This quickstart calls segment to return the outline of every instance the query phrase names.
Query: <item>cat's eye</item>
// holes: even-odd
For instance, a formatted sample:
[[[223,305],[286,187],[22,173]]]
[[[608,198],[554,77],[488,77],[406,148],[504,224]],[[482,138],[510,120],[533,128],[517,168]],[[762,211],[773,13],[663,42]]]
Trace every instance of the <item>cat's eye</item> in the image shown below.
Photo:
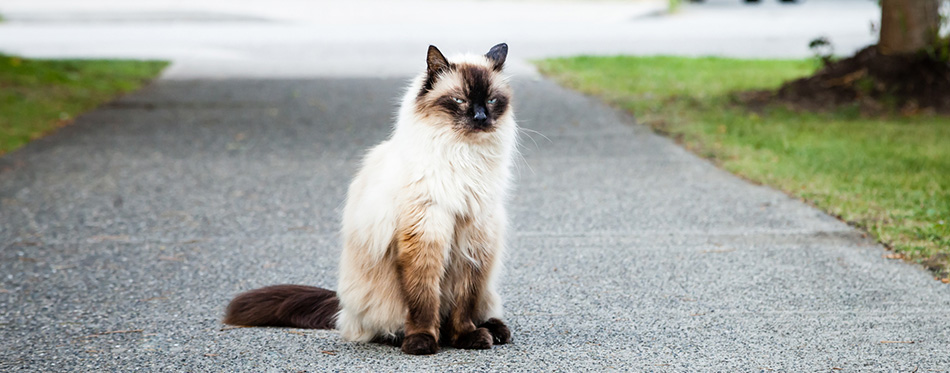
[[[465,103],[465,100],[458,98],[453,97],[453,99],[456,103],[461,104]]]
[[[486,102],[489,104],[495,104],[497,101],[497,99],[491,99]]]

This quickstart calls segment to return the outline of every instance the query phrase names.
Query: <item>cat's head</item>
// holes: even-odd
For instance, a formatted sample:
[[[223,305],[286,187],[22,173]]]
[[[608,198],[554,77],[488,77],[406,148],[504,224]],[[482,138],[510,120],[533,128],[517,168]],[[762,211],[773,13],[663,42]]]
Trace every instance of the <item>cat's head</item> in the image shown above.
[[[465,134],[489,133],[495,131],[510,111],[511,91],[506,78],[501,74],[508,51],[507,44],[501,43],[491,48],[484,56],[463,56],[450,62],[435,46],[430,45],[427,54],[427,69],[422,86],[416,98],[416,113],[423,117],[436,119],[436,123],[450,124],[455,131]]]

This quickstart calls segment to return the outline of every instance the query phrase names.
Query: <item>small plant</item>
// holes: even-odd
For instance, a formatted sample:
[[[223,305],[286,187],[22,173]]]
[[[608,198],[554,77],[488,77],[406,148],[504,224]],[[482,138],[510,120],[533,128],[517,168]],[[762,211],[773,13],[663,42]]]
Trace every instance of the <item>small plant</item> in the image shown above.
[[[934,45],[929,47],[925,49],[926,54],[932,59],[939,62],[950,62],[950,37],[945,37],[941,38],[938,38]]]
[[[832,61],[834,53],[834,47],[828,38],[824,36],[816,38],[809,42],[809,47],[816,59],[820,60],[823,66],[828,66]]]

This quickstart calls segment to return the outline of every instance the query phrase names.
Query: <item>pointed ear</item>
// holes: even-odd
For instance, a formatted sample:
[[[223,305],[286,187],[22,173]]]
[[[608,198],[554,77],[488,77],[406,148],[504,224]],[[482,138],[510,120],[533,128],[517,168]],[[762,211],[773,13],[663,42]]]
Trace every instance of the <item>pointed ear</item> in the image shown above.
[[[499,71],[501,70],[506,59],[508,51],[508,47],[506,43],[500,43],[491,48],[485,55],[488,59],[492,61],[494,70]]]
[[[437,47],[430,45],[428,49],[427,58],[427,72],[429,75],[433,75],[436,73],[449,67],[449,64],[447,60]]]

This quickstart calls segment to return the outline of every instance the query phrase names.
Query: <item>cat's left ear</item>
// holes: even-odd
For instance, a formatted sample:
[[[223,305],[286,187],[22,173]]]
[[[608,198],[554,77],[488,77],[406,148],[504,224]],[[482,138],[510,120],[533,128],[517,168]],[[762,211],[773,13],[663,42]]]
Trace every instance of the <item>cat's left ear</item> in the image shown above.
[[[508,51],[508,47],[506,43],[500,43],[491,48],[485,55],[493,64],[493,69],[496,71],[501,71],[507,56]]]
[[[430,76],[434,76],[436,74],[449,67],[449,63],[439,49],[433,45],[430,45],[427,52],[427,72]]]

